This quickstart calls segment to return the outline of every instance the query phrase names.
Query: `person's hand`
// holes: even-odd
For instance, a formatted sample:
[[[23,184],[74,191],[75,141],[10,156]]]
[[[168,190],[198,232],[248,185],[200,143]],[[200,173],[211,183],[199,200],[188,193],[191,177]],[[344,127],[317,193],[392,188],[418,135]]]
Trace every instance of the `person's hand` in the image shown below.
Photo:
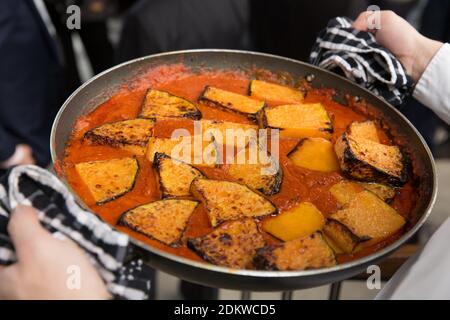
[[[361,13],[352,26],[360,31],[369,31],[374,33],[379,44],[390,50],[402,63],[414,81],[418,81],[434,56],[444,44],[427,38],[422,35],[405,20],[393,12],[389,11],[374,12],[369,11]],[[380,14],[380,30],[369,30],[370,20],[373,14]]]
[[[88,259],[86,255],[75,243],[68,239],[60,240],[51,235],[39,222],[36,210],[27,206],[19,206],[13,212],[7,228],[15,248],[17,257],[17,263],[0,269],[0,299],[109,299],[110,295],[98,273]]]
[[[33,152],[30,146],[29,146],[25,144],[21,144],[17,145],[14,153],[10,158],[0,164],[0,168],[5,169],[18,165],[22,165],[35,164],[35,160],[33,157]]]

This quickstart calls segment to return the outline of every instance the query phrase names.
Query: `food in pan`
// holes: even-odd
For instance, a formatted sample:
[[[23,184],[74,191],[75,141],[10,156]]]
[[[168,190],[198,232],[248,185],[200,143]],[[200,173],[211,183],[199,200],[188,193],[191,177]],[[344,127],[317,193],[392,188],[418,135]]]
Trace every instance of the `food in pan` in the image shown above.
[[[336,102],[334,90],[313,88],[303,81],[298,88],[282,85],[269,76],[254,81],[241,72],[215,71],[189,71],[169,66],[164,71],[132,83],[92,112],[80,118],[67,145],[63,169],[72,188],[87,205],[103,219],[129,235],[153,247],[187,258],[232,268],[272,270],[299,270],[329,267],[371,254],[395,241],[414,221],[413,209],[416,197],[416,171],[414,155],[409,149],[407,141],[397,135],[395,129],[368,105],[348,98],[346,106]],[[183,130],[181,137],[171,138],[176,130]],[[280,129],[279,141],[275,134]]]
[[[238,94],[215,87],[207,86],[199,100],[205,101],[221,107],[231,111],[241,113],[246,115],[253,119],[256,115],[265,105],[264,100],[258,100],[250,98],[247,96]]]
[[[199,154],[200,158],[196,158],[196,153],[194,153],[194,141],[195,137],[162,138],[158,137],[151,137],[148,142],[146,153],[146,157],[151,163],[154,160],[156,153],[161,153],[169,155],[174,159],[202,166],[216,166],[219,161],[218,156],[219,158],[218,145],[211,138],[205,139],[200,138],[203,147]]]
[[[220,226],[210,233],[204,236],[196,238],[189,238],[188,243],[189,247],[199,253],[204,259],[220,266],[224,266],[234,268],[252,268],[253,261],[255,257],[256,250],[264,245],[264,238],[259,232],[256,222],[250,218],[246,218],[225,223]]]
[[[393,186],[402,186],[406,181],[406,172],[405,161],[401,151],[398,146],[385,145],[367,138],[366,133],[360,134],[360,130],[353,131],[351,125],[348,130],[339,138],[335,145],[335,150],[343,173],[352,178],[360,181],[386,183]]]
[[[329,267],[336,265],[336,259],[333,251],[323,238],[321,232],[316,232],[311,235],[293,240],[288,241],[281,244],[269,245],[263,248],[258,249],[255,261],[256,266],[262,269],[271,270],[282,270],[280,271],[297,270],[313,269]]]
[[[324,228],[324,233],[345,252],[353,252],[357,245],[367,242],[375,243],[392,235],[401,229],[405,223],[405,219],[392,208],[373,193],[369,191],[363,191],[353,196],[351,200],[340,210],[330,215]]]
[[[171,246],[176,245],[180,240],[187,225],[189,219],[199,202],[189,200],[171,199],[165,199],[136,207],[126,212],[120,217],[119,224],[130,227],[130,228],[153,238]]]
[[[241,184],[232,182],[197,178],[191,184],[190,190],[195,198],[203,202],[211,222],[212,226],[216,226],[221,223],[228,220],[233,220],[248,217],[260,217],[276,213],[277,209],[272,203],[261,195],[253,191],[246,186]]]
[[[277,238],[284,241],[288,241],[310,235],[317,231],[322,229],[325,223],[325,219],[323,215],[312,203],[307,202],[303,202],[298,205],[286,211],[279,214],[278,216],[265,220],[263,224],[263,230]]]
[[[83,182],[89,190],[96,203],[101,204],[111,201],[125,194],[133,189],[138,174],[139,166],[137,160],[134,158],[124,158],[101,161],[94,161],[78,163],[75,166],[77,172]]]
[[[242,144],[244,145],[257,138],[258,131],[258,126],[253,124],[247,124],[237,123],[226,121],[221,121],[201,120],[201,128],[202,132],[207,139],[213,139],[217,144],[222,145],[228,145],[235,146],[239,143],[238,140],[242,140]]]
[[[95,144],[103,145],[107,145],[128,150],[138,155],[144,155],[148,140],[152,135],[152,129],[154,125],[154,120],[148,119],[130,119],[132,120],[127,120],[104,124],[86,132],[85,139]]]
[[[397,193],[396,189],[382,184],[374,183],[370,183],[354,182],[346,180],[343,180],[338,183],[334,185],[330,188],[330,192],[337,201],[342,205],[348,204],[353,198],[357,194],[365,190],[370,191],[384,201],[389,203],[396,195]]]
[[[321,138],[305,138],[299,142],[299,143],[289,155],[289,157],[293,163],[297,166],[308,169],[323,172],[334,172],[339,170],[339,164],[334,149],[334,145],[328,140]]]
[[[193,103],[183,98],[171,94],[167,92],[153,89],[149,89],[146,94],[141,110],[140,117],[153,119],[154,118],[180,118],[201,119],[201,113]]]
[[[200,171],[191,165],[175,159],[173,159],[169,156],[163,153],[156,153],[153,161],[153,165],[158,175],[158,179],[159,181],[161,194],[163,198],[170,197],[185,197],[190,196],[190,185],[194,179],[204,177]]]
[[[258,115],[261,126],[265,127],[281,129],[280,135],[287,137],[301,138],[310,137],[317,137],[330,138],[333,128],[329,114],[321,103],[310,103],[306,104],[302,104],[282,105],[274,107],[267,107],[263,108],[260,115]]]
[[[276,194],[280,191],[283,175],[282,170],[271,155],[261,149],[257,143],[249,143],[247,147],[237,152],[234,161],[228,164],[225,170],[228,175],[234,180],[243,184],[268,196]]]
[[[294,104],[303,102],[305,94],[299,90],[285,86],[260,80],[252,80],[249,89],[251,97],[265,101],[271,102],[275,102],[279,104]]]

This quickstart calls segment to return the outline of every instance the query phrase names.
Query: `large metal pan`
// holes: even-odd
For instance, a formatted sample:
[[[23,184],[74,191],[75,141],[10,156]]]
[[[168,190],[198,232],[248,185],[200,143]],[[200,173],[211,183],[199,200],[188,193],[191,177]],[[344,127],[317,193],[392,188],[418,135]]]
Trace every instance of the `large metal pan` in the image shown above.
[[[294,60],[272,55],[250,52],[223,50],[192,50],[159,54],[141,58],[116,66],[91,79],[72,94],[63,105],[56,118],[52,129],[51,140],[51,150],[54,163],[63,161],[64,149],[76,120],[112,96],[116,90],[140,73],[155,66],[182,62],[191,68],[205,67],[213,69],[245,70],[250,73],[258,68],[266,69],[282,76],[288,76],[294,79],[300,79],[314,74],[312,85],[336,89],[338,93],[359,96],[382,112],[383,118],[396,128],[398,134],[406,138],[416,157],[418,170],[422,173],[418,189],[419,199],[413,213],[417,218],[415,225],[397,241],[382,250],[361,259],[330,268],[315,270],[284,272],[241,270],[230,269],[179,257],[154,248],[136,240],[132,239],[133,244],[138,252],[153,267],[189,281],[209,286],[239,290],[264,291],[275,291],[300,289],[323,285],[346,279],[366,270],[368,266],[378,263],[411,238],[424,223],[429,215],[435,200],[437,189],[436,175],[434,161],[429,149],[421,136],[408,120],[389,104],[378,98],[368,91],[341,77],[305,63]],[[59,176],[70,188],[62,172]],[[84,205],[80,199],[80,204]]]

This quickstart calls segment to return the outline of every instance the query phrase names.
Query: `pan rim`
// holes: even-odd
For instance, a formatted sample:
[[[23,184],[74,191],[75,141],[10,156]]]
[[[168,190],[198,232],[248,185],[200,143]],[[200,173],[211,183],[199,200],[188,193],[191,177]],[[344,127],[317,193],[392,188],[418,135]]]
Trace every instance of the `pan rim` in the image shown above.
[[[396,250],[413,236],[423,225],[431,213],[436,200],[438,188],[438,182],[435,162],[431,152],[423,137],[405,116],[399,111],[387,102],[382,100],[367,89],[355,83],[344,77],[305,62],[293,59],[271,54],[252,51],[224,49],[192,49],[188,50],[183,50],[173,51],[149,55],[121,63],[106,70],[93,77],[84,83],[71,94],[66,100],[58,112],[54,120],[51,131],[50,142],[51,157],[53,166],[57,159],[55,147],[56,143],[56,128],[65,110],[73,98],[86,87],[103,76],[115,70],[134,63],[150,59],[174,55],[202,53],[219,53],[242,54],[257,56],[282,60],[292,63],[299,64],[329,75],[358,88],[375,99],[380,101],[385,104],[404,121],[407,126],[414,132],[419,139],[430,161],[432,171],[431,173],[433,189],[431,193],[431,198],[423,214],[413,227],[405,233],[397,240],[386,247],[367,256],[331,267],[311,270],[291,271],[271,271],[227,268],[178,256],[153,247],[129,236],[130,242],[142,249],[177,263],[213,272],[236,276],[241,276],[257,278],[291,278],[315,276],[348,270],[361,265],[366,265],[372,261],[376,261]],[[73,195],[76,195],[68,183],[59,177]]]

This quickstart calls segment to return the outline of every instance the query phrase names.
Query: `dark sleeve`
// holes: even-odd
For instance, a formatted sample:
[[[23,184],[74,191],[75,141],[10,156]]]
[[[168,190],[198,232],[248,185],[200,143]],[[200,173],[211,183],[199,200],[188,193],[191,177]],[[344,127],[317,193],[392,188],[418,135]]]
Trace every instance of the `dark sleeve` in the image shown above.
[[[14,137],[7,132],[4,128],[0,127],[0,162],[2,162],[10,158],[13,154],[15,150],[16,145]]]
[[[5,97],[0,96],[0,163],[6,160],[14,154],[16,142],[14,136],[9,133],[7,129],[5,129],[2,123],[4,120],[4,115],[1,108],[5,106]],[[0,4],[0,49],[2,49],[4,43],[8,41],[8,37],[12,30],[12,15],[9,14],[9,10],[8,10],[3,6],[14,5],[6,1],[5,1]],[[3,74],[3,65],[0,70]],[[1,81],[8,81],[6,78]]]

